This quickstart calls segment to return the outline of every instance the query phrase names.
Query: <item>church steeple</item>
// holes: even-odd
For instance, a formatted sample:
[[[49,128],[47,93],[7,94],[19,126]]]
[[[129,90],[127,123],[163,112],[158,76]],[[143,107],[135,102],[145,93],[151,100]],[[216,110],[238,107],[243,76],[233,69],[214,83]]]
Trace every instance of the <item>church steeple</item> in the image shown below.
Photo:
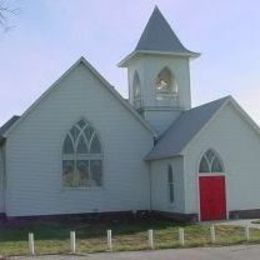
[[[130,102],[149,123],[160,133],[164,131],[180,114],[183,111],[191,108],[190,79],[190,74],[189,63],[191,58],[197,58],[199,54],[191,51],[184,47],[158,8],[156,6],[148,22],[134,51],[119,63],[119,67],[127,67],[128,71],[129,98]]]
[[[193,52],[192,52],[185,48],[176,35],[162,14],[157,6],[156,6],[146,26],[136,47],[134,51],[153,51],[166,52],[170,52],[188,55],[193,56],[198,54]]]
[[[173,55],[186,56],[186,57],[195,58],[200,56],[200,54],[196,52],[192,52],[185,47],[178,38],[165,18],[157,6],[156,5],[142,34],[134,51],[127,56],[119,62],[119,67],[127,67],[128,62],[138,54],[143,53],[165,53]]]

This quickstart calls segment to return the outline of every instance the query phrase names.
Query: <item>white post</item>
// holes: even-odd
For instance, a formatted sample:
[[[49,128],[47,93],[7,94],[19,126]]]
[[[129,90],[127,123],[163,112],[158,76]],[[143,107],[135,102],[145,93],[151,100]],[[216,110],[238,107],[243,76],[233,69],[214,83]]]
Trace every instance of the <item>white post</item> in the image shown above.
[[[185,245],[185,241],[184,228],[179,228],[179,240],[181,245],[184,246]]]
[[[76,252],[76,235],[75,231],[71,231],[70,234],[70,241],[71,251],[74,255]]]
[[[28,238],[29,248],[29,252],[31,255],[35,255],[34,239],[34,234],[33,233],[29,233]]]
[[[247,241],[251,240],[250,239],[250,229],[248,225],[246,226],[245,227],[245,236]]]
[[[210,225],[210,232],[211,238],[211,242],[214,243],[216,242],[215,227],[213,224],[211,227]]]
[[[149,230],[148,231],[148,242],[150,249],[154,249],[154,237],[153,230],[151,229]]]
[[[112,230],[107,230],[107,240],[108,250],[111,251],[112,251],[113,248],[112,243]]]

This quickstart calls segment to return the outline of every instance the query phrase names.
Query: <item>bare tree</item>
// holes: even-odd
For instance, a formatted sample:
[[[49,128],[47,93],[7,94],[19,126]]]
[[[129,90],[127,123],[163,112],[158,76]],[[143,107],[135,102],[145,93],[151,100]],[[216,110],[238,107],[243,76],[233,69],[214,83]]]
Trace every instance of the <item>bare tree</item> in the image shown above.
[[[9,20],[10,16],[15,15],[17,13],[17,9],[12,8],[11,5],[10,0],[0,0],[0,26],[6,31],[7,31],[11,28],[12,28],[9,24]]]

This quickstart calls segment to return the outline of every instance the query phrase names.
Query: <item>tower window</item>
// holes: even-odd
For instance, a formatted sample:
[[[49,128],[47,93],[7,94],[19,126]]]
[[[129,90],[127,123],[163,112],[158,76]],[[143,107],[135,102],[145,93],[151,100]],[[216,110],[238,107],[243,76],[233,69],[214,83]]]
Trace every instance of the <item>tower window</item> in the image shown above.
[[[140,93],[141,95],[140,79],[138,74],[135,70],[133,82],[133,97],[134,105],[136,106],[140,106],[141,101],[141,97]]]
[[[166,66],[165,68],[161,70],[156,79],[156,88],[157,94],[172,94],[177,95],[178,91],[178,89],[174,75],[171,72]]]

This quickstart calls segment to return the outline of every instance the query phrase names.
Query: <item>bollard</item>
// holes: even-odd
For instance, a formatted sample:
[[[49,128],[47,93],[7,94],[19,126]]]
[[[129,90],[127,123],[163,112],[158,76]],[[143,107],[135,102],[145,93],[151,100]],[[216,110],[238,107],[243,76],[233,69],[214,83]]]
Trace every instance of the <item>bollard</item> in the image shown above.
[[[107,230],[107,240],[108,250],[111,251],[112,251],[113,247],[112,246],[112,230]]]
[[[216,242],[215,227],[213,224],[211,227],[210,225],[210,230],[211,242],[214,243]]]
[[[154,234],[152,229],[151,229],[149,230],[148,231],[148,242],[150,249],[154,249]]]
[[[247,226],[245,226],[245,236],[247,241],[251,240],[250,239],[250,228],[247,224]]]
[[[28,238],[29,248],[29,252],[31,255],[35,255],[34,239],[34,234],[33,233],[29,233]]]
[[[179,228],[179,240],[181,245],[184,246],[185,245],[185,241],[184,228]]]
[[[71,231],[70,234],[70,239],[71,253],[74,254],[76,253],[76,235],[75,231]]]

